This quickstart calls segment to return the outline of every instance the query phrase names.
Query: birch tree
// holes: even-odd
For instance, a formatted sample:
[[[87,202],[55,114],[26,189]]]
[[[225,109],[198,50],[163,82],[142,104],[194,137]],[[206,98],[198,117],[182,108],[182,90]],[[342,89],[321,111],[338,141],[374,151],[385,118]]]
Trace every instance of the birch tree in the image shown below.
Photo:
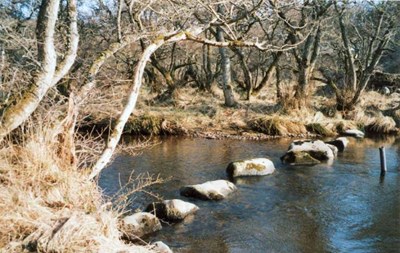
[[[37,54],[38,69],[31,84],[26,90],[22,92],[21,98],[16,98],[10,103],[5,105],[2,109],[0,128],[0,137],[3,137],[22,124],[36,109],[48,90],[56,85],[68,72],[75,60],[78,47],[79,37],[77,27],[77,17],[76,0],[68,0],[68,39],[66,45],[67,50],[60,62],[57,65],[57,54],[54,43],[55,31],[60,1],[56,0],[43,0],[41,4],[37,20],[36,32],[38,53]]]

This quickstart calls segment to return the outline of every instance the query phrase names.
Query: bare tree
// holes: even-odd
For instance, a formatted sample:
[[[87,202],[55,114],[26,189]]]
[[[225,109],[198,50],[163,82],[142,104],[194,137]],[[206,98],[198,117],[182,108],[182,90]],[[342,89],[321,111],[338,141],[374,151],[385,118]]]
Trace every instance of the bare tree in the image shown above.
[[[390,49],[390,43],[398,29],[396,26],[399,22],[397,13],[399,9],[399,4],[392,2],[384,2],[377,4],[371,3],[371,9],[367,8],[362,8],[352,21],[351,14],[351,5],[345,2],[335,5],[342,45],[338,50],[343,51],[343,58],[340,59],[343,65],[339,65],[339,69],[334,70],[328,67],[320,69],[327,83],[332,87],[336,95],[338,110],[353,110],[355,105],[360,101],[361,96],[365,90],[371,77],[378,66],[379,62],[386,50]],[[345,76],[342,88],[341,83],[340,76]]]

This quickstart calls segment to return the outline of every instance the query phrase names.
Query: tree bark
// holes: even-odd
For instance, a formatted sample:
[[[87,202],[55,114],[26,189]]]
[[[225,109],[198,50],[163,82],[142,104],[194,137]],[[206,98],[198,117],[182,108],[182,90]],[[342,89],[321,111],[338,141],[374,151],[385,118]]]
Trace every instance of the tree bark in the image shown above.
[[[244,54],[242,50],[237,48],[232,48],[232,50],[239,58],[245,80],[244,81],[246,88],[246,99],[249,100],[251,96],[253,88],[252,83],[252,75],[246,62]]]
[[[77,19],[76,0],[72,0],[68,1],[69,34],[67,44],[67,54],[57,67],[57,57],[54,45],[54,36],[60,0],[43,0],[41,4],[37,22],[36,35],[37,33],[38,56],[38,60],[41,64],[39,69],[35,76],[32,84],[22,95],[22,99],[18,100],[12,105],[4,109],[0,127],[0,138],[8,134],[22,124],[36,109],[48,90],[52,87],[68,72],[76,57],[76,53],[78,45]]]
[[[230,107],[232,107],[236,105],[236,103],[231,85],[231,71],[230,60],[229,55],[226,48],[225,47],[221,47],[220,46],[219,51],[221,58],[222,81],[222,85],[224,96],[225,102],[225,106]],[[222,28],[218,27],[217,28],[217,34],[216,34],[218,43],[219,42],[223,42],[225,41]],[[220,4],[217,11],[222,12],[222,8]]]

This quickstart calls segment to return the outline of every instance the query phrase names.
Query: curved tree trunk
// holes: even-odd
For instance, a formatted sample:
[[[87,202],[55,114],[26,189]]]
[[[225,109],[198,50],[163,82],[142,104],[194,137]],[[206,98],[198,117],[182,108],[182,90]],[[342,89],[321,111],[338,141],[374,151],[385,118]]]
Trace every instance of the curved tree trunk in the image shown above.
[[[43,0],[40,9],[36,28],[38,51],[38,60],[41,64],[40,69],[35,76],[34,81],[31,85],[22,95],[22,99],[18,100],[12,105],[4,109],[0,127],[0,137],[4,137],[23,123],[36,109],[48,90],[56,84],[69,70],[75,59],[78,46],[77,18],[76,5],[76,0],[68,0],[69,33],[67,45],[67,54],[57,67],[57,57],[54,45],[54,36],[60,0]]]
[[[179,41],[187,39],[187,33],[180,32],[158,39],[147,47],[144,51],[135,69],[133,83],[130,90],[127,102],[113,129],[111,134],[109,137],[104,150],[94,166],[90,175],[89,176],[89,180],[90,180],[97,176],[110,160],[120,139],[123,132],[123,129],[129,117],[135,108],[141,85],[145,67],[151,56],[158,48],[167,43]],[[202,30],[199,30],[198,33],[202,33]]]

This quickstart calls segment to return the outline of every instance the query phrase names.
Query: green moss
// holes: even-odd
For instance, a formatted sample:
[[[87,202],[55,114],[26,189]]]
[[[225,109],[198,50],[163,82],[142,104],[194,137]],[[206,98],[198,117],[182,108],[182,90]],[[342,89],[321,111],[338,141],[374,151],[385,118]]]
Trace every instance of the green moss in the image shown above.
[[[247,164],[245,169],[248,170],[253,170],[262,171],[264,170],[264,166],[262,165],[251,163],[249,163]]]
[[[334,134],[329,130],[323,126],[319,123],[309,123],[311,124],[307,124],[306,127],[307,131],[323,136],[330,136]]]
[[[152,116],[148,115],[144,115],[142,116],[136,117],[129,121],[128,122],[125,127],[125,132],[136,135],[159,135],[161,131],[161,125],[162,119]]]
[[[249,122],[249,124],[252,130],[263,133],[265,134],[274,136],[283,134],[280,126],[280,122],[278,118],[270,118],[268,119],[260,118]]]

